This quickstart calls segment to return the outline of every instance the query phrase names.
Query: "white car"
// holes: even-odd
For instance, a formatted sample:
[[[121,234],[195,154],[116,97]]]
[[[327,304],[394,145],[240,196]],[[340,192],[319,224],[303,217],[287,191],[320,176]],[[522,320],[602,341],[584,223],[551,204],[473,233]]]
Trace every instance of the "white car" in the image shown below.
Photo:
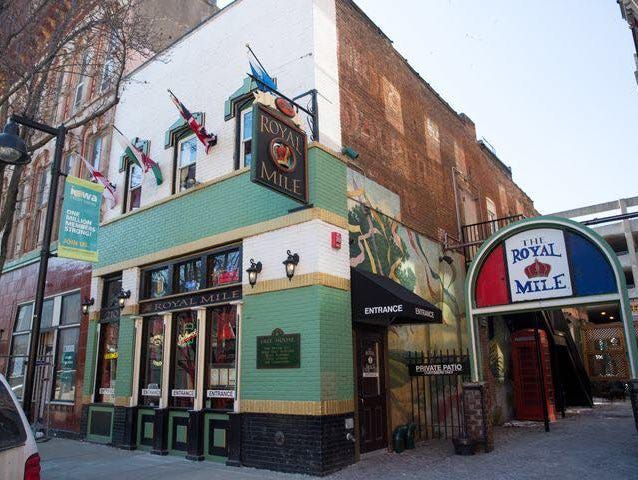
[[[7,480],[40,480],[40,459],[35,439],[29,424],[20,404],[7,382],[4,376],[0,373],[0,479]]]

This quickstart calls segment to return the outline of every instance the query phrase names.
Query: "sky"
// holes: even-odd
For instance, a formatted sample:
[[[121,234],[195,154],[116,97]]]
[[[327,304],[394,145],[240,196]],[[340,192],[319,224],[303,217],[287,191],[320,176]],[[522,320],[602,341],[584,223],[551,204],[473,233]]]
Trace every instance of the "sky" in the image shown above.
[[[635,79],[634,48],[630,31],[615,0],[354,0],[394,43],[395,47],[434,89],[458,112],[466,113],[476,124],[478,138],[484,137],[495,149],[500,159],[512,168],[514,181],[534,200],[537,210],[543,214],[638,195],[638,84]]]

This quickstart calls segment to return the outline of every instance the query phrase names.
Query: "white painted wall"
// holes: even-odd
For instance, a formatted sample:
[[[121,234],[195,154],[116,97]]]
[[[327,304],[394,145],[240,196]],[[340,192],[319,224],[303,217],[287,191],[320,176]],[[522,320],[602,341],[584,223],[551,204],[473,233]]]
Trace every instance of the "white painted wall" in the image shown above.
[[[348,279],[350,278],[348,235],[347,231],[319,220],[314,220],[307,222],[243,239],[243,272],[249,267],[251,258],[262,263],[262,271],[258,278],[258,282],[262,281],[286,278],[285,269],[283,262],[287,257],[287,250],[299,254],[300,260],[295,271],[295,275],[300,275],[318,272],[325,273]],[[334,230],[342,235],[342,245],[340,249],[331,248],[331,234]],[[243,274],[243,283],[248,286],[248,274]]]
[[[334,0],[238,0],[196,30],[175,44],[159,57],[134,72],[122,95],[115,115],[115,125],[129,137],[138,137],[151,140],[150,156],[160,165],[165,182],[157,187],[151,173],[144,175],[141,206],[171,195],[173,148],[164,149],[164,133],[179,116],[166,91],[169,87],[192,112],[204,111],[206,130],[218,135],[218,143],[206,157],[202,144],[198,145],[197,180],[203,182],[231,172],[234,166],[235,120],[224,121],[224,102],[242,83],[249,69],[245,44],[249,43],[271,75],[277,77],[279,90],[291,98],[314,88],[320,91],[319,106],[322,143],[339,149],[341,139],[337,63],[337,43]],[[106,210],[103,221],[121,216],[125,174],[119,172],[119,159],[123,150],[116,146],[111,151],[108,174],[109,180],[116,184],[120,200],[115,208]]]

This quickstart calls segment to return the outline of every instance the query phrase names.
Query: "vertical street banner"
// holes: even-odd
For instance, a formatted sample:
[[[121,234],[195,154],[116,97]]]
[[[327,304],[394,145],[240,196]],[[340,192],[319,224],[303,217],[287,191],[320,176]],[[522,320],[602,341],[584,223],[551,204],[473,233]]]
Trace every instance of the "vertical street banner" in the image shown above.
[[[89,181],[74,177],[68,176],[65,183],[64,198],[60,217],[58,247],[57,252],[58,256],[90,262],[98,262],[97,240],[100,218],[100,208],[102,200],[103,186]]]

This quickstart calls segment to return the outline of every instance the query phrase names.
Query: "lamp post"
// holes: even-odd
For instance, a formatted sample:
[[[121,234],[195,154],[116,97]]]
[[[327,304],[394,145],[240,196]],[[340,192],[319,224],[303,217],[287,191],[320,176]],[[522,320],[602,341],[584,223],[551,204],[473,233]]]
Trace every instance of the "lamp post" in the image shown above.
[[[40,326],[46,283],[48,261],[51,256],[50,248],[60,172],[60,167],[67,129],[63,124],[56,128],[37,122],[25,117],[12,115],[0,137],[0,161],[12,164],[25,164],[29,162],[29,158],[24,141],[18,135],[17,123],[54,136],[56,139],[55,152],[51,169],[51,180],[47,206],[36,289],[36,295],[31,330],[27,368],[23,391],[23,408],[27,417],[32,424],[35,420],[35,414],[32,410],[32,401],[36,361],[40,330]]]

